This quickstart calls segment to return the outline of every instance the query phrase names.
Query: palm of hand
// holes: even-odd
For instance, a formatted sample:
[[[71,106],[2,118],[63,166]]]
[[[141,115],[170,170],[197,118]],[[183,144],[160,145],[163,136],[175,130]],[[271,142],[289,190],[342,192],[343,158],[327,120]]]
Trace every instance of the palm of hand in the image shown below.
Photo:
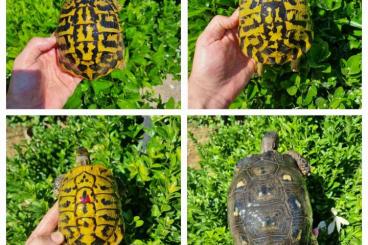
[[[61,70],[57,63],[57,58],[56,49],[53,48],[42,54],[31,64],[27,68],[23,65],[18,65],[23,69],[17,69],[18,64],[15,61],[13,75],[12,79],[18,81],[18,84],[23,84],[12,90],[15,96],[20,96],[20,99],[31,102],[27,106],[30,108],[62,108],[68,97],[75,88],[81,79],[73,76]]]
[[[244,87],[244,82],[251,76],[254,71],[254,66],[247,64],[252,61],[243,54],[239,46],[236,27],[235,29],[226,31],[224,37],[220,40],[216,41],[209,45],[208,51],[208,55],[212,55],[212,59],[209,59],[211,63],[207,66],[208,70],[207,69],[208,74],[215,77],[219,81],[218,85],[224,88],[224,91],[238,91]]]

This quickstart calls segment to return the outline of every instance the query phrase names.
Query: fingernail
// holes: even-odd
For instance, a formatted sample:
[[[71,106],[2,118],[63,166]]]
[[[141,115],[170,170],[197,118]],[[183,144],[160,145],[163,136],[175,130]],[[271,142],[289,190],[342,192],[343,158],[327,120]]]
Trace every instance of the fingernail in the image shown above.
[[[53,233],[52,232],[51,237],[52,241],[56,242],[57,243],[62,243],[64,240],[64,238],[61,232],[58,231]]]

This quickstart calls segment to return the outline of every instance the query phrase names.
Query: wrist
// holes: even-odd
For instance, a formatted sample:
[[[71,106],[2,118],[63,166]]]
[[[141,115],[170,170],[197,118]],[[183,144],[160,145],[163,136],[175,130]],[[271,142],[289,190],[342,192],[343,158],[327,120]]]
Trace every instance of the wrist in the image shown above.
[[[214,91],[207,87],[202,86],[203,82],[202,83],[200,79],[196,79],[192,74],[189,79],[188,88],[188,109],[223,109],[227,108],[230,102],[225,99],[220,95],[221,91]]]

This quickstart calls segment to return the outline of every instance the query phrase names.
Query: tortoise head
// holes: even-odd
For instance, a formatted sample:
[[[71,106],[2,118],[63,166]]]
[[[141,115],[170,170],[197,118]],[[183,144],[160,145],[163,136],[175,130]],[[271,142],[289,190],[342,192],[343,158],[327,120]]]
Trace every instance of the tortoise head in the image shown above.
[[[77,151],[76,152],[76,164],[82,166],[89,165],[90,163],[89,154],[87,149],[83,147],[78,147]]]
[[[262,153],[270,151],[277,150],[278,146],[278,142],[279,140],[278,135],[276,132],[272,132],[272,131],[270,132],[266,132],[264,136],[263,135],[262,143],[261,147]]]

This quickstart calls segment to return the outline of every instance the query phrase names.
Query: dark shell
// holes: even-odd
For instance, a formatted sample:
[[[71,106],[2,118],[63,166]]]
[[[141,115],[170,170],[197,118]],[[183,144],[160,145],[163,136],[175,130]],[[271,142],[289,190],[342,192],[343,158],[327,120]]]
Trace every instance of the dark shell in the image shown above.
[[[229,190],[228,199],[228,219],[230,228],[236,245],[253,244],[308,244],[310,238],[312,223],[312,211],[305,180],[298,168],[296,162],[288,155],[281,155],[276,152],[270,151],[260,155],[254,155],[244,159],[238,163],[236,172]]]

